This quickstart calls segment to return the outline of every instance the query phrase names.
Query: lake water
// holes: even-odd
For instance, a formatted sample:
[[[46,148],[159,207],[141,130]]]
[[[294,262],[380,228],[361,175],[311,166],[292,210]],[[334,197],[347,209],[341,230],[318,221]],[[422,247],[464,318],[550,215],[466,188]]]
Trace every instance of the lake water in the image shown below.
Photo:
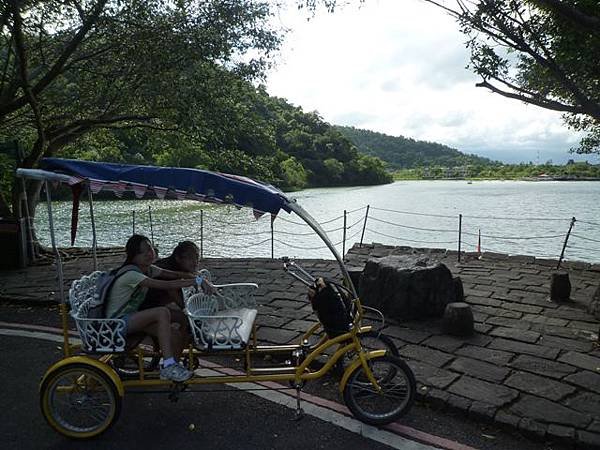
[[[341,253],[344,227],[343,216],[346,209],[346,250],[360,240],[365,220],[366,206],[370,205],[363,241],[418,247],[458,249],[459,214],[462,214],[461,249],[474,252],[481,232],[481,251],[534,255],[540,257],[558,258],[572,218],[577,218],[565,253],[566,259],[600,262],[600,182],[546,182],[486,181],[469,184],[465,181],[404,181],[382,186],[310,189],[289,194],[320,222]],[[99,246],[123,245],[133,230],[133,214],[135,210],[135,231],[153,237],[162,255],[168,253],[178,241],[189,239],[202,244],[204,257],[271,257],[271,224],[268,215],[256,220],[250,209],[211,205],[192,201],[122,200],[118,201],[97,201],[94,208]],[[332,257],[321,241],[296,215],[280,212],[273,224],[273,249],[275,257]],[[67,202],[53,202],[59,246],[69,246],[71,203]],[[76,246],[91,246],[91,231],[89,209],[86,201],[82,200]],[[49,244],[46,207],[41,203],[36,218],[36,225],[43,243]]]

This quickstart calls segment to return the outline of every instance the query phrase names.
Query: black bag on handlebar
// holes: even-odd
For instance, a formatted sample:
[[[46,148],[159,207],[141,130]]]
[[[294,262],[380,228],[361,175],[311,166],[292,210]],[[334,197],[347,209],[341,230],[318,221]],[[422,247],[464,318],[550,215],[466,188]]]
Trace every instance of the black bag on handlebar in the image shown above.
[[[309,292],[309,297],[312,306],[317,315],[320,322],[323,326],[325,331],[330,338],[340,335],[349,331],[353,320],[351,311],[352,307],[352,295],[347,289],[337,283],[319,278]]]

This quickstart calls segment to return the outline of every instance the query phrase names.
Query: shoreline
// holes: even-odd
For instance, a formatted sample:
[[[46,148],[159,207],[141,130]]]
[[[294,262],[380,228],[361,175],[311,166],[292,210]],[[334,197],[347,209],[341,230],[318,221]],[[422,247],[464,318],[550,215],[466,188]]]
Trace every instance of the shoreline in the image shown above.
[[[540,178],[533,177],[511,178],[467,178],[459,177],[457,178],[395,178],[394,181],[465,181],[469,182],[492,181],[515,181],[538,182],[550,182],[554,181],[567,182],[588,182],[592,181],[595,182],[600,181],[600,177],[581,177],[576,179],[563,177],[547,178],[546,177]]]

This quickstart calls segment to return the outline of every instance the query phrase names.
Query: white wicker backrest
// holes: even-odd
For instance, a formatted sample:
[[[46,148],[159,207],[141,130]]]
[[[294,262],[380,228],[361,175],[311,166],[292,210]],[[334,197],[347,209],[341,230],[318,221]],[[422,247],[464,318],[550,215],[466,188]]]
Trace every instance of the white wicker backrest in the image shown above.
[[[99,271],[95,271],[95,272],[73,281],[72,285],[69,291],[69,301],[72,310],[78,310],[87,301],[93,299],[96,292],[96,284],[98,279],[103,272]]]
[[[217,298],[213,296],[201,292],[191,295],[186,303],[186,308],[190,315],[197,317],[203,317],[212,316],[216,314],[219,308],[219,304]]]

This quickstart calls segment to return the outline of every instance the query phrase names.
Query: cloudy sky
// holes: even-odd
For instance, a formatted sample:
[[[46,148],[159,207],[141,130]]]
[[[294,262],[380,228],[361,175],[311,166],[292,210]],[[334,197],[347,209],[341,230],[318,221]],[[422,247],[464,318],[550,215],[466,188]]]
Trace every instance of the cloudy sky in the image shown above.
[[[331,15],[323,11],[308,21],[306,12],[299,12],[293,7],[278,16],[279,24],[290,29],[278,65],[268,75],[267,87],[270,94],[286,98],[306,111],[317,110],[325,120],[333,124],[350,125],[384,133],[443,143],[467,153],[473,153],[507,162],[547,161],[564,162],[570,158],[583,159],[569,154],[568,150],[578,142],[578,135],[565,128],[558,113],[507,99],[475,86],[478,79],[466,69],[469,54],[464,45],[465,36],[460,33],[454,20],[436,8],[419,0],[367,0],[363,6],[356,1]]]

